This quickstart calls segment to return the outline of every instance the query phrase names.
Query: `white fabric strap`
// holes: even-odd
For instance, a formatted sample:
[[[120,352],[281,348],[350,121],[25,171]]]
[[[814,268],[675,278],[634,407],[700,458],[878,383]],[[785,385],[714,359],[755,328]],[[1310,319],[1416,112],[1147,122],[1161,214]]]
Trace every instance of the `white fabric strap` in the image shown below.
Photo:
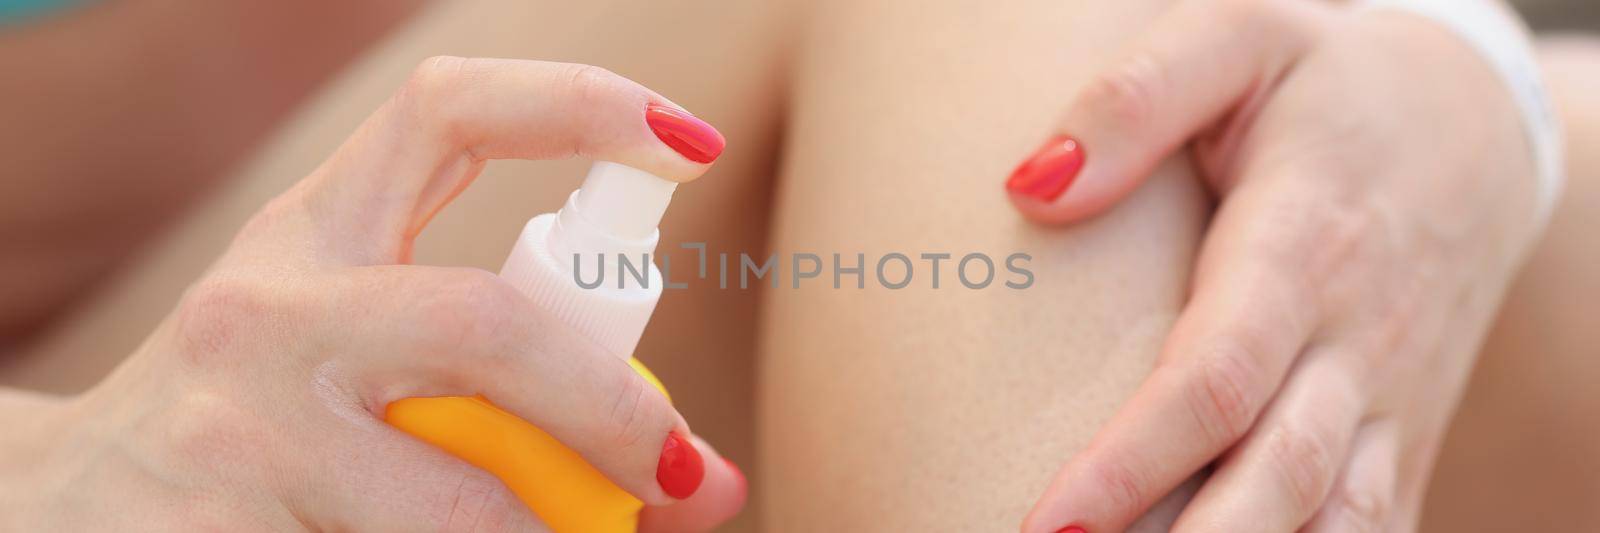
[[[1472,46],[1490,65],[1506,84],[1522,117],[1525,131],[1535,161],[1538,190],[1536,214],[1541,227],[1547,222],[1553,211],[1564,184],[1564,169],[1562,129],[1544,86],[1528,32],[1516,15],[1498,1],[1492,0],[1368,0],[1365,5],[1368,9],[1396,9],[1416,14],[1432,20],[1448,28]]]

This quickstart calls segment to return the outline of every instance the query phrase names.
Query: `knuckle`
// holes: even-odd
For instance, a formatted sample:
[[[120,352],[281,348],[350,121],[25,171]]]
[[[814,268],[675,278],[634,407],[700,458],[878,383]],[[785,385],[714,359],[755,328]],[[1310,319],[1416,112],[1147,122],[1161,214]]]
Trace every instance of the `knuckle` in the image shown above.
[[[1328,436],[1320,432],[1302,428],[1288,427],[1274,433],[1268,445],[1271,466],[1280,476],[1299,510],[1307,514],[1322,502],[1328,486],[1332,481],[1335,467],[1332,446]]]
[[[423,61],[415,68],[395,99],[403,115],[421,126],[434,128],[439,135],[449,137],[460,131],[464,116],[454,96],[477,84],[475,78],[480,70],[472,67],[479,60],[452,56],[434,56]]]
[[[642,379],[630,374],[616,387],[607,419],[604,445],[619,450],[629,450],[651,442],[651,438],[665,433],[669,423],[662,422],[670,419],[669,411],[660,395]]]
[[[1333,493],[1330,504],[1343,531],[1358,533],[1376,533],[1384,530],[1390,511],[1390,502],[1385,498],[1371,492],[1352,487],[1347,487]]]
[[[1309,257],[1303,256],[1298,260],[1303,261],[1307,276],[1313,283],[1324,282],[1354,265],[1379,264],[1389,235],[1384,223],[1367,207],[1348,200],[1342,201],[1335,200],[1307,212],[1312,218],[1303,234],[1316,244],[1308,250],[1304,247],[1282,251],[1283,256],[1291,253],[1310,252]],[[1285,263],[1296,259],[1284,257]]]
[[[1298,204],[1275,207],[1265,214],[1259,231],[1248,236],[1248,251],[1271,270],[1292,272],[1311,269],[1308,262],[1321,257],[1308,256],[1308,247],[1312,246],[1315,238],[1323,236],[1324,228],[1318,223],[1308,220],[1313,216],[1322,217],[1309,210],[1320,206]]]
[[[1405,360],[1395,355],[1413,353],[1416,349],[1412,343],[1416,342],[1417,323],[1427,320],[1425,316],[1430,312],[1430,295],[1424,295],[1419,281],[1410,280],[1392,289],[1385,299],[1376,305],[1377,309],[1370,312],[1376,323],[1372,333],[1376,341],[1375,348],[1364,353],[1359,360],[1368,369],[1390,368],[1399,361]],[[1471,305],[1466,302],[1459,302],[1463,305]]]
[[[584,64],[566,64],[562,76],[557,79],[564,80],[567,90],[579,108],[589,108],[593,105],[605,102],[608,96],[615,94],[617,87],[621,86],[623,78],[609,70],[596,66]]]
[[[1257,370],[1282,358],[1281,348],[1286,342],[1281,323],[1277,321],[1262,320],[1251,315],[1235,315],[1218,334],[1213,344],[1215,348],[1210,357],[1215,358],[1217,363],[1225,368],[1241,374],[1242,378],[1255,377]],[[1262,290],[1261,303],[1281,311],[1287,311],[1295,305],[1294,298]]]
[[[1220,351],[1204,357],[1194,364],[1193,373],[1186,383],[1185,397],[1200,429],[1213,446],[1223,446],[1237,441],[1253,424],[1257,409],[1261,401],[1255,359],[1243,350]]]
[[[1159,60],[1149,52],[1142,52],[1092,79],[1084,89],[1083,105],[1097,113],[1105,114],[1111,124],[1136,131],[1143,131],[1156,116],[1156,100],[1164,82]]]
[[[1359,195],[1342,184],[1310,182],[1303,177],[1317,176],[1319,171],[1306,170],[1307,164],[1277,165],[1283,175],[1296,176],[1293,180],[1286,180],[1267,185],[1279,199],[1272,205],[1263,206],[1258,215],[1262,222],[1246,234],[1246,250],[1272,270],[1287,272],[1313,271],[1306,275],[1311,280],[1321,279],[1317,274],[1327,270],[1326,260],[1340,259],[1355,241],[1348,238],[1361,236],[1358,225],[1362,199],[1353,198]]]
[[[493,343],[503,341],[505,336],[517,330],[508,326],[516,314],[517,301],[521,296],[503,280],[485,271],[474,269],[464,269],[460,274],[450,276],[431,290],[431,297],[424,300],[419,307],[420,319],[432,333],[432,339],[448,348],[460,347],[469,341]]]
[[[226,272],[219,272],[203,279],[191,287],[180,302],[175,313],[179,355],[189,363],[204,364],[239,351],[264,320],[268,320],[282,311],[272,297],[271,291],[261,283],[249,277]]]
[[[499,480],[488,474],[474,471],[463,474],[460,482],[452,492],[445,495],[443,510],[435,515],[441,517],[443,527],[435,528],[442,531],[468,533],[498,531],[505,531],[516,519],[516,506],[521,504]]]
[[[1103,491],[1114,509],[1123,510],[1143,510],[1150,501],[1147,494],[1145,480],[1135,469],[1120,461],[1107,461],[1093,463],[1089,468],[1091,478]]]
[[[238,462],[237,458],[259,455],[259,443],[270,441],[269,432],[253,423],[258,417],[221,396],[204,392],[196,392],[184,395],[180,402],[181,416],[172,417],[167,435],[172,446],[169,448],[174,460],[215,468],[242,468],[250,462]]]
[[[434,95],[454,89],[470,60],[466,58],[440,55],[427,58],[418,64],[411,73],[404,87],[421,95]]]

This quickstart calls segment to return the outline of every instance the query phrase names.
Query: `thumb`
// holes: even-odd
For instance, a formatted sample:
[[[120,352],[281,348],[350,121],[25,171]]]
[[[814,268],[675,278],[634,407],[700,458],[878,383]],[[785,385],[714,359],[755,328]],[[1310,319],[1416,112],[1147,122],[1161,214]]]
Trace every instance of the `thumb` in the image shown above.
[[[1133,52],[1094,78],[1073,101],[1053,135],[1013,172],[1005,184],[1015,207],[1028,219],[1043,224],[1069,223],[1095,216],[1127,196],[1163,161],[1197,133],[1249,99],[1252,93],[1268,89],[1310,45],[1314,28],[1311,10],[1328,9],[1315,3],[1244,0],[1224,2],[1187,0],[1162,17],[1133,45]]]
[[[688,498],[668,506],[648,506],[641,512],[639,531],[651,533],[689,533],[711,531],[736,516],[744,506],[748,495],[748,483],[743,474],[732,462],[722,457],[707,443],[697,436],[690,436],[692,443],[706,460],[704,481],[699,490]]]

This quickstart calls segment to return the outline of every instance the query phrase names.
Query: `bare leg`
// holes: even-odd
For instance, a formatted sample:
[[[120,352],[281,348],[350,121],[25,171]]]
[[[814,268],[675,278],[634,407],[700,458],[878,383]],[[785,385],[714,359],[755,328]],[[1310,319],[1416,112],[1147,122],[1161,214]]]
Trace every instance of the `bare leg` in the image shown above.
[[[1014,528],[1054,472],[1142,380],[1183,297],[1193,253],[1210,207],[1184,161],[1169,165],[1132,200],[1101,220],[1063,231],[1025,225],[1008,205],[1000,184],[1011,167],[1044,136],[1076,86],[1133,30],[1152,17],[1164,2],[887,2],[837,2],[819,6],[797,75],[794,117],[780,183],[773,247],[779,254],[817,253],[823,261],[822,276],[769,291],[764,302],[759,423],[765,477],[759,484],[767,531],[1000,531]],[[970,252],[987,253],[999,268],[995,284],[977,291],[961,285],[955,261]],[[914,282],[901,291],[882,288],[874,272],[878,259],[894,251],[914,259]],[[1003,259],[1015,251],[1030,254],[1035,283],[1023,290],[1007,289]],[[857,252],[865,253],[865,290],[849,274],[833,289],[832,253],[841,253],[843,268],[858,266]],[[944,252],[954,257],[941,265],[939,289],[931,288],[932,268],[919,254]],[[889,266],[892,282],[903,267]]]
[[[757,480],[774,530],[886,530],[902,524],[939,530],[1004,529],[1014,525],[1060,460],[1076,449],[1142,377],[1173,314],[1207,207],[1179,164],[1107,220],[1069,231],[1044,231],[1021,225],[1005,205],[997,182],[1044,131],[1076,82],[1162,2],[1068,2],[1063,4],[936,6],[901,0],[878,6],[824,6],[802,76],[779,218],[777,251],[842,252],[850,267],[858,250],[873,260],[887,252],[1028,252],[1038,281],[1027,291],[962,289],[945,262],[941,290],[814,290],[830,272],[799,291],[783,288],[766,294],[764,444],[772,476]],[[12,365],[0,381],[70,392],[91,383],[134,345],[252,209],[310,168],[424,56],[439,53],[549,58],[604,65],[658,89],[721,127],[733,144],[713,175],[684,191],[665,226],[664,243],[705,240],[715,250],[762,251],[768,170],[777,136],[788,11],[759,3],[650,2],[617,9],[606,3],[453,2],[435,9],[317,101],[226,193],[73,322]],[[744,465],[754,457],[748,432],[753,291],[718,290],[703,283],[666,296],[640,354],[663,375],[695,428]],[[582,169],[577,164],[532,166],[498,165],[423,236],[419,261],[496,267],[522,219],[556,206]],[[694,255],[675,255],[678,278]],[[918,260],[918,287],[927,279],[926,265]],[[1579,507],[1550,498],[1545,506]],[[1594,479],[1573,469],[1570,480]]]
[[[1593,326],[1600,311],[1600,250],[1593,233],[1600,224],[1600,40],[1570,39],[1543,42],[1542,53],[1547,75],[1568,133],[1569,183],[1546,236],[1508,296],[1439,459],[1425,510],[1424,531],[1600,531],[1600,510],[1593,505],[1600,495],[1600,396],[1592,393],[1600,378],[1600,332]]]

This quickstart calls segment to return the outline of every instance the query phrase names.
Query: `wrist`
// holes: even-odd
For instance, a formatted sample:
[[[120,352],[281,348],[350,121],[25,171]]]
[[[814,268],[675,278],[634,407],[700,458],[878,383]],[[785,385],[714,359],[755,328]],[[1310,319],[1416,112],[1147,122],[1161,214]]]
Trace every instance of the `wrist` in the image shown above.
[[[1368,9],[1387,9],[1410,13],[1442,26],[1468,45],[1495,73],[1517,110],[1533,164],[1532,175],[1536,185],[1535,212],[1535,227],[1541,227],[1548,221],[1565,182],[1564,141],[1560,124],[1544,84],[1528,31],[1512,9],[1502,2],[1491,0],[1460,1],[1456,0],[1367,0],[1363,5]]]

